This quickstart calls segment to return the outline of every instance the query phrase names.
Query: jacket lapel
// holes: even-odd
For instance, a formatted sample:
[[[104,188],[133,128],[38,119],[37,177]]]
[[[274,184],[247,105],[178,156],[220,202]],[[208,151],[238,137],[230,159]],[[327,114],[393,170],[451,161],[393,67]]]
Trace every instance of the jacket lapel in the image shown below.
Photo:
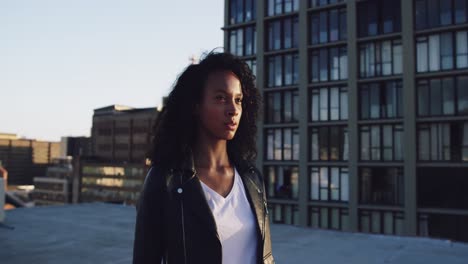
[[[205,195],[198,177],[192,177],[191,179],[185,182],[182,186],[183,204],[185,205],[185,209],[190,212],[197,216],[212,233],[217,233],[217,229],[215,220],[211,210],[206,200]]]
[[[265,214],[264,210],[264,206],[263,193],[261,188],[262,184],[258,182],[258,177],[254,177],[256,173],[252,170],[248,170],[240,174],[246,189],[247,196],[255,215],[256,221],[257,219],[258,229],[263,240],[264,234],[264,220],[265,222],[264,214]]]

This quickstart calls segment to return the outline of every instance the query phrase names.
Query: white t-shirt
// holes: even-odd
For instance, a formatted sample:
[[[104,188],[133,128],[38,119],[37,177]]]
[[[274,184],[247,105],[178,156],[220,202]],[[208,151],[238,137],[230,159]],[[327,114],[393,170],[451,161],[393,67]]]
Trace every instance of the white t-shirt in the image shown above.
[[[235,168],[234,184],[229,194],[225,197],[222,196],[202,182],[201,182],[205,195],[206,199],[215,219],[219,236],[222,244],[222,264],[252,264],[256,263],[257,246],[256,221],[247,198],[242,180]]]

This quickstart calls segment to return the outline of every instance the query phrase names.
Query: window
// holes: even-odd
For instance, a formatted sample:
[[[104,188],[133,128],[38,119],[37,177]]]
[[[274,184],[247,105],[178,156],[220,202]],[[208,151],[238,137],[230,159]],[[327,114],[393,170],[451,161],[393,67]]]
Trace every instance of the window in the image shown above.
[[[401,168],[387,168],[376,167],[372,168],[361,168],[359,182],[360,180],[360,203],[363,204],[388,205],[403,205],[404,201],[403,173]]]
[[[396,211],[370,210],[359,210],[359,231],[367,233],[373,233],[395,235],[403,235],[404,217],[404,213]]]
[[[348,120],[348,98],[347,87],[323,87],[319,88],[315,88],[311,90],[310,105],[310,115],[309,120],[314,121],[323,121]]]
[[[425,123],[417,125],[418,135],[418,157],[420,161],[461,161],[465,162],[468,161],[468,122],[458,122],[445,123]]]
[[[468,242],[468,228],[465,226],[468,221],[468,216],[464,215],[444,214],[425,214],[419,214],[419,221],[418,236],[426,236],[438,238],[446,238],[452,240],[459,241]]]
[[[439,167],[433,167],[429,168],[417,168],[417,187],[418,207],[434,208],[459,209],[468,209],[468,192],[466,192],[466,186],[468,186],[468,178],[466,172],[466,168],[447,167],[443,168]]]
[[[455,24],[466,23],[467,21],[467,10],[468,0],[415,0],[415,26],[416,30],[420,30]]]
[[[309,0],[309,6],[313,8],[315,7],[319,7],[328,5],[335,4],[347,1],[345,0]]]
[[[310,60],[311,66],[310,81],[313,82],[336,81],[341,80],[345,80],[348,78],[347,65],[347,47],[333,47],[331,48],[326,48],[316,49],[312,50]]]
[[[349,190],[348,167],[312,167],[311,169],[309,181],[310,185],[309,192],[309,199],[315,201],[345,202],[347,202],[349,198]]]
[[[360,159],[370,161],[399,161],[403,160],[403,129],[402,125],[396,124],[387,124],[383,125],[365,125],[360,127]]]
[[[269,208],[271,220],[275,223],[290,224],[299,225],[299,210],[297,205],[283,204],[279,204],[269,203]]]
[[[299,118],[299,105],[298,90],[287,90],[289,91],[272,92],[266,93],[265,97],[266,99],[266,111],[265,109],[266,117],[266,123],[285,123],[298,122]]]
[[[458,32],[448,32],[420,37],[417,38],[416,50],[417,56],[417,72],[428,72],[450,70],[455,68],[460,69],[468,67],[468,48],[467,37],[468,31],[460,31]]]
[[[265,169],[267,194],[269,198],[297,199],[298,199],[298,192],[299,190],[298,185],[298,181],[299,171],[297,166],[266,166]]]
[[[347,39],[346,16],[346,8],[339,8],[312,13],[310,17],[310,42],[312,45],[343,40]]]
[[[286,13],[295,12],[299,10],[299,0],[268,0],[267,3],[267,14],[268,16],[272,16],[281,14]]]
[[[254,60],[245,60],[245,62],[249,67],[254,75],[256,75],[257,67],[255,58]]]
[[[266,129],[266,143],[265,147],[266,155],[266,160],[299,160],[299,130],[296,128],[276,128],[274,129]]]
[[[299,72],[298,65],[299,59],[297,53],[291,54],[272,56],[267,58],[267,83],[268,87],[274,87],[283,86],[294,85],[298,84],[299,79],[298,72]]]
[[[349,143],[348,138],[348,131],[346,126],[322,126],[320,127],[312,127],[311,129],[310,140],[311,144],[310,149],[310,159],[314,161],[320,160],[325,161],[331,160],[335,161],[339,160],[344,161],[348,160]]]
[[[256,16],[256,1],[252,0],[230,0],[229,3],[229,23],[232,24],[241,23],[250,21],[255,20]]]
[[[331,207],[318,207],[314,206],[309,208],[309,221],[308,225],[315,228],[332,229],[346,231],[350,231],[349,220],[349,212],[347,208]]]
[[[298,18],[296,15],[295,17],[287,18],[279,20],[272,21],[267,24],[268,36],[267,48],[269,51],[274,50],[285,49],[298,48]]]
[[[229,43],[229,51],[233,54],[239,56],[248,56],[255,55],[256,51],[256,30],[254,26],[252,27],[246,27],[233,30],[229,31],[230,40]]]
[[[401,14],[400,1],[388,0],[371,0],[365,1],[358,2],[357,8],[358,16],[358,31],[359,37],[375,36],[376,35],[392,33],[401,31]]]
[[[468,76],[460,76],[456,77],[452,77],[439,79],[420,80],[417,82],[418,100],[418,115],[423,116],[459,115],[464,115],[468,114]]]
[[[374,42],[370,42],[360,45],[359,49],[360,57],[360,77],[363,78],[383,76],[388,76],[402,73],[402,49],[401,40],[384,40],[386,41]]]
[[[371,119],[394,118],[402,118],[402,81],[388,81],[386,82],[372,83],[360,85],[359,89],[360,95],[360,117],[362,120]]]

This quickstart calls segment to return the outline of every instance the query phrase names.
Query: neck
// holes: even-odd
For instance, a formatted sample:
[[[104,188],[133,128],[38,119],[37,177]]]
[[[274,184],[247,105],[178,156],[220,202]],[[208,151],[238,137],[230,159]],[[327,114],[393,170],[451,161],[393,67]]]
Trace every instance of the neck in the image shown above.
[[[211,168],[230,167],[231,165],[227,152],[227,140],[197,140],[197,144],[193,147],[193,155],[194,159],[195,167],[200,168],[205,168],[209,169]]]

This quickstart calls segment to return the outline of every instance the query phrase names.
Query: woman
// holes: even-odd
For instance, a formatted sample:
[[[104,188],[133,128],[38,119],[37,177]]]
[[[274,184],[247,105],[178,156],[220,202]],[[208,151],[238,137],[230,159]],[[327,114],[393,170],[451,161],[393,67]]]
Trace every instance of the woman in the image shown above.
[[[178,79],[168,98],[164,109],[154,127],[153,149],[150,156],[152,164],[145,181],[137,209],[133,263],[214,263],[219,264],[240,263],[244,264],[257,263],[274,263],[271,251],[270,231],[263,179],[260,173],[252,164],[256,156],[256,128],[257,114],[260,104],[260,97],[254,83],[255,78],[246,64],[232,55],[225,53],[210,53],[198,64],[188,66]]]

